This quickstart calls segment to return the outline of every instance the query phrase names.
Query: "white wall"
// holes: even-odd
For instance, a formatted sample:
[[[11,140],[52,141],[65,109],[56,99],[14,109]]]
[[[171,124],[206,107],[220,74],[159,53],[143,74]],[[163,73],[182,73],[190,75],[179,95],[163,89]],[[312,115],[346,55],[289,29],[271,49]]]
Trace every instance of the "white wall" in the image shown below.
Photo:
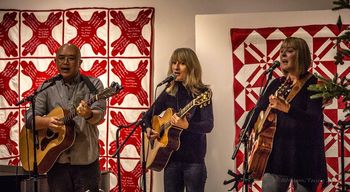
[[[36,9],[40,10],[73,8],[78,7],[108,7],[112,8],[123,7],[137,7],[146,6],[155,8],[154,58],[154,82],[158,83],[165,77],[169,58],[174,49],[180,47],[189,47],[195,49],[195,16],[202,14],[214,14],[233,13],[256,12],[285,11],[310,10],[329,10],[332,6],[332,0],[243,0],[145,0],[59,0],[53,1],[48,0],[44,1],[40,0],[0,0],[0,7],[4,9],[12,8],[15,9]],[[202,61],[204,74],[204,81],[213,85],[214,91],[214,98],[215,126],[213,133],[209,135],[209,146],[207,162],[209,173],[208,171],[207,191],[213,192],[218,191],[227,191],[227,186],[223,186],[222,183],[227,170],[233,163],[230,159],[233,142],[233,122],[232,101],[227,99],[232,98],[232,93],[231,78],[227,78],[226,75],[232,75],[232,69],[222,70],[222,66],[226,63],[216,59],[222,54],[227,60],[227,44],[223,47],[219,47],[220,44],[213,44],[213,48],[210,52],[200,49],[200,60]],[[196,45],[197,49],[206,42],[206,38],[216,33],[212,29],[217,28],[219,33],[214,36],[221,42],[229,43],[225,38],[229,37],[229,31],[223,33],[227,28],[227,22],[232,22],[237,20],[231,20],[231,16],[220,15],[211,26],[196,28],[196,32],[197,36],[201,34],[201,38]],[[162,174],[156,173],[154,179],[154,191],[157,192],[163,191]],[[244,23],[247,19],[254,20],[254,18],[241,17],[239,21]],[[204,22],[198,17],[197,21]],[[208,55],[202,55],[203,51]],[[223,96],[227,100],[221,100]],[[217,66],[212,70],[213,65]]]

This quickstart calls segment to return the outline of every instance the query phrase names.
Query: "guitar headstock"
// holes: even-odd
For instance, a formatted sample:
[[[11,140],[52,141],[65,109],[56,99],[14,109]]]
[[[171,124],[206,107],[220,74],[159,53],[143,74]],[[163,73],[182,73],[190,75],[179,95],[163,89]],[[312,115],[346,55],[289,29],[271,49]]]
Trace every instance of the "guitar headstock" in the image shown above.
[[[210,103],[212,95],[212,93],[209,89],[208,91],[206,91],[197,96],[193,101],[194,105],[201,106],[205,106]]]
[[[283,98],[283,99],[287,98],[287,97],[289,94],[291,90],[293,82],[289,79],[286,79],[278,89],[277,92],[277,96]]]
[[[109,97],[113,96],[119,93],[123,88],[123,87],[116,82],[112,82],[111,85],[103,90],[98,94],[96,96],[97,99],[95,100],[105,99]]]

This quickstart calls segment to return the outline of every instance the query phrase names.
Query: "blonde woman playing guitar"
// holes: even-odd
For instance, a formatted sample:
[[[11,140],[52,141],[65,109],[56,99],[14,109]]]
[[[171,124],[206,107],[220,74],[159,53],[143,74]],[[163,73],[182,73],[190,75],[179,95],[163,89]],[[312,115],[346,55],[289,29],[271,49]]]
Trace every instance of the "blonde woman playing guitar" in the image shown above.
[[[152,153],[148,154],[147,163],[148,168],[158,171],[160,171],[164,168],[164,192],[178,191],[197,192],[203,192],[207,176],[206,168],[204,160],[206,152],[206,134],[211,132],[213,128],[213,111],[211,101],[211,92],[209,88],[201,82],[201,67],[195,52],[188,48],[179,48],[174,51],[170,59],[168,74],[176,74],[176,79],[170,83],[166,89],[161,93],[145,117],[148,138],[150,139],[150,152],[155,148],[159,148],[158,153],[159,158],[155,158]],[[162,118],[158,117],[164,110],[165,112]]]

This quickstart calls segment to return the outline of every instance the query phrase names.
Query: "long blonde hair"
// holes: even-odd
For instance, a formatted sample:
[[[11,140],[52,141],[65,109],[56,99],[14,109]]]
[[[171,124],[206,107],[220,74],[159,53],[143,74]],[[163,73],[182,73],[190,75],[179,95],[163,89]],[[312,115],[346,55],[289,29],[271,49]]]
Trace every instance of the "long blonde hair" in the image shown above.
[[[308,70],[311,64],[311,54],[308,46],[305,40],[301,38],[295,37],[289,37],[285,39],[282,44],[281,49],[285,49],[289,47],[290,47],[296,50],[296,64],[295,62],[296,67],[296,71],[299,76],[299,78],[307,73]],[[289,73],[287,71],[283,71],[284,75],[285,74]]]
[[[169,75],[173,73],[172,68],[172,64],[178,62],[184,64],[186,67],[187,72],[187,76],[185,78],[182,83],[184,85],[186,89],[190,91],[193,96],[200,94],[202,89],[208,88],[208,85],[204,85],[202,81],[202,71],[200,63],[196,54],[192,49],[188,48],[177,48],[173,53],[169,61],[168,75]],[[171,95],[175,95],[177,91],[177,88],[175,82],[172,82],[168,88],[166,90],[167,93]]]

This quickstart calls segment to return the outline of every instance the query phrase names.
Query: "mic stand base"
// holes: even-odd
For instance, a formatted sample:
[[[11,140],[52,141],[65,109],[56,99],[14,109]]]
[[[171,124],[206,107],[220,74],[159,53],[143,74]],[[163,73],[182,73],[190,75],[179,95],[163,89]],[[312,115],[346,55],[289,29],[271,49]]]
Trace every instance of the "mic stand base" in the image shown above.
[[[239,143],[237,144],[235,148],[232,157],[233,161],[236,157],[238,153],[241,144],[244,143],[244,162],[243,166],[244,166],[243,174],[236,174],[232,171],[230,169],[227,173],[233,177],[233,179],[227,180],[225,180],[223,184],[226,185],[230,183],[235,182],[234,183],[233,187],[228,191],[233,191],[231,190],[235,189],[238,191],[238,184],[242,182],[245,187],[245,191],[248,192],[249,190],[249,185],[251,188],[251,186],[254,181],[254,179],[250,177],[251,172],[250,174],[248,171],[248,146],[249,130],[252,120],[252,119],[256,112],[256,107],[259,103],[261,99],[261,96],[265,94],[266,90],[267,87],[272,78],[272,71],[268,72],[268,78],[260,94],[259,93],[259,98],[256,105],[255,106],[248,114],[243,125],[243,128],[239,139]]]
[[[244,151],[243,174],[237,174],[232,171],[233,170],[228,170],[228,174],[233,177],[233,179],[227,180],[225,180],[223,184],[226,185],[233,182],[233,187],[228,191],[232,191],[233,189],[237,189],[235,190],[238,191],[239,184],[242,183],[245,188],[245,192],[248,192],[251,187],[253,182],[254,182],[254,179],[250,177],[251,173],[249,172],[248,171],[248,145],[248,138],[247,134],[245,134],[241,136],[241,142],[245,143],[244,144]]]

